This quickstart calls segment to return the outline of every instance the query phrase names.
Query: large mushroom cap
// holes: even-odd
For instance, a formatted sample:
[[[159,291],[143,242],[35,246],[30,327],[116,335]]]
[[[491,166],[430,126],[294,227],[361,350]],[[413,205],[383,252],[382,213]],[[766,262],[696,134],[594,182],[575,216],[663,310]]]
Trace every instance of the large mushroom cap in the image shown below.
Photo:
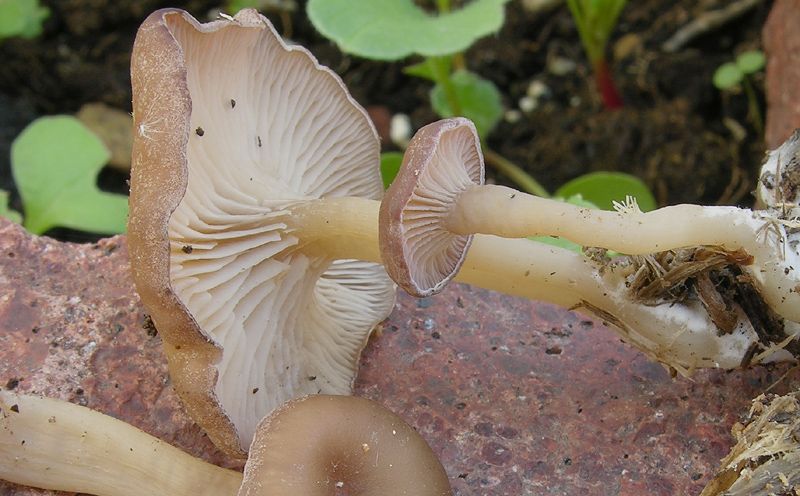
[[[378,137],[364,110],[350,97],[340,79],[303,48],[286,46],[266,19],[248,8],[233,17],[202,24],[183,11],[168,9],[152,13],[139,29],[132,57],[133,104],[135,133],[128,233],[133,277],[143,301],[162,337],[173,382],[191,415],[223,450],[241,456],[248,448],[257,422],[283,401],[302,394],[350,393],[359,355],[373,327],[392,311],[395,288],[380,266],[360,261],[333,261],[322,252],[308,250],[293,233],[289,207],[313,198],[353,196],[376,199],[382,197]]]
[[[457,117],[438,121],[419,129],[409,143],[399,173],[387,191],[380,210],[380,250],[387,272],[398,285],[411,295],[423,297],[439,292],[457,273],[463,263],[473,235],[457,235],[450,232],[444,226],[447,217],[462,192],[484,182],[484,161],[477,132],[473,123],[465,118]]]

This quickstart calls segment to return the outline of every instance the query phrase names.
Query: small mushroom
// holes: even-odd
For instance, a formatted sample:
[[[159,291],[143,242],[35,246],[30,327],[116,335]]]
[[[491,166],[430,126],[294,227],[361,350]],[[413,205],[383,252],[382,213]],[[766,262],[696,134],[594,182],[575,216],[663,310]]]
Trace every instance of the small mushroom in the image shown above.
[[[259,424],[244,475],[240,496],[257,496],[267,487],[271,496],[318,495],[338,494],[347,495],[397,495],[443,496],[452,494],[447,476],[438,458],[421,436],[397,415],[376,403],[362,398],[318,395],[291,400],[276,409]]]
[[[424,439],[397,415],[378,404],[364,398],[322,395],[298,398],[278,407],[258,425],[250,457],[245,466],[244,482],[240,472],[221,468],[194,457],[122,421],[78,405],[46,398],[0,391],[0,478],[19,484],[54,490],[88,493],[104,496],[155,495],[188,496],[208,495],[223,496],[236,494],[253,496],[347,494],[445,496],[451,494],[449,482],[441,463]]]
[[[321,241],[316,227],[330,225],[327,204],[338,204],[341,217],[350,219],[368,216],[367,225],[377,230],[377,201],[384,193],[379,171],[379,139],[364,110],[351,98],[339,77],[320,65],[305,48],[285,45],[268,21],[252,9],[243,9],[236,16],[201,24],[184,11],[169,9],[153,12],[140,27],[134,46],[131,67],[135,132],[128,232],[132,274],[136,287],[162,338],[173,383],[188,411],[217,445],[230,454],[244,456],[258,421],[283,401],[302,394],[349,394],[360,354],[373,327],[387,316],[394,304],[394,285],[380,265],[360,260],[380,261],[376,243],[365,243],[353,232],[344,239],[332,232]],[[374,210],[350,212],[348,204],[375,201]]]
[[[523,193],[504,186],[483,184],[483,159],[475,126],[466,118],[456,117],[435,122],[420,129],[412,139],[406,151],[400,171],[387,192],[381,208],[381,254],[388,272],[403,289],[421,297],[437,292],[452,278],[461,265],[473,234],[480,233],[508,238],[543,236],[561,237],[584,246],[597,247],[634,255],[641,255],[696,246],[715,246],[731,252],[742,249],[755,258],[753,274],[756,279],[765,281],[762,290],[767,301],[786,318],[800,322],[800,300],[796,293],[786,298],[786,271],[795,271],[791,263],[775,263],[776,247],[773,242],[764,242],[764,232],[774,220],[738,207],[712,207],[693,205],[675,205],[644,213],[634,206],[621,206],[621,212],[594,210]]]

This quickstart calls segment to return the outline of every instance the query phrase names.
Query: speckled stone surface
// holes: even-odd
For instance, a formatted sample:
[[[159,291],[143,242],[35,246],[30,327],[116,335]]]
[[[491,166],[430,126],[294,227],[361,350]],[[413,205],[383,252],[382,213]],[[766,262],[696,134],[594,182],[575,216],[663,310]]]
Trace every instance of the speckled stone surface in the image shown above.
[[[779,381],[789,367],[743,371],[699,371],[690,379],[671,379],[665,370],[620,342],[609,330],[576,312],[454,283],[439,296],[420,300],[401,294],[380,338],[372,339],[362,357],[356,394],[378,401],[396,412],[422,433],[440,456],[458,495],[567,494],[598,495],[697,495],[733,442],[730,427],[746,416],[752,398],[777,382],[776,393],[798,388],[800,373],[792,372]],[[143,310],[130,280],[124,236],[111,238],[94,245],[65,244],[29,235],[0,217],[0,387],[21,392],[33,392],[78,403],[122,419],[197,456],[225,466],[238,466],[216,450],[184,413],[171,387],[158,337],[148,333]],[[0,495],[50,494],[0,482]]]
[[[800,18],[797,14],[800,10],[800,0],[775,0],[763,30],[763,43],[768,60],[765,72],[765,90],[767,101],[767,113],[765,139],[769,149],[776,148],[785,141],[800,124],[800,33]]]

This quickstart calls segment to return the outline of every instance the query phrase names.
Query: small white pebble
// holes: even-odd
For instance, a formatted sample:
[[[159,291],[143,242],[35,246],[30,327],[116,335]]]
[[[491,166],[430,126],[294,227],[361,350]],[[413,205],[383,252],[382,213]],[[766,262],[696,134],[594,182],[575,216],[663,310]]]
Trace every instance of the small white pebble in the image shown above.
[[[526,113],[535,110],[538,106],[538,101],[530,96],[525,96],[519,99],[518,105],[521,111]]]
[[[517,123],[521,121],[523,115],[521,111],[516,109],[509,109],[504,114],[504,118],[506,122],[513,124]]]
[[[555,56],[551,58],[547,63],[547,69],[549,73],[558,76],[565,76],[574,72],[577,70],[577,63],[569,58]]]
[[[526,95],[530,97],[538,100],[545,97],[549,97],[552,92],[549,86],[548,86],[543,82],[539,80],[532,80],[529,84],[526,90]]]
[[[390,123],[390,137],[391,141],[399,146],[406,146],[412,135],[412,127],[410,119],[408,115],[399,113],[392,116]]]

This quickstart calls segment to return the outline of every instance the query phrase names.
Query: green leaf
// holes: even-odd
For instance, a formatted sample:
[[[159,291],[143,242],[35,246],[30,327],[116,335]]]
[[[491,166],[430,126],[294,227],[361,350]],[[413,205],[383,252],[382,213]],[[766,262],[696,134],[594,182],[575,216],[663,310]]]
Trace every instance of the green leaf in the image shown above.
[[[20,36],[26,38],[32,38],[42,33],[42,21],[48,17],[50,13],[48,8],[40,6],[38,0],[0,0],[0,39],[15,36]]]
[[[314,27],[326,37],[336,42],[343,51],[363,57],[389,61],[401,59],[411,55],[436,56],[454,54],[465,50],[478,39],[499,30],[504,20],[504,5],[508,0],[473,0],[462,8],[445,14],[431,15],[415,5],[412,0],[308,0],[307,13]]]
[[[23,201],[26,229],[35,234],[41,234],[56,226],[60,226],[103,234],[121,233],[125,231],[125,223],[128,210],[127,197],[100,191],[96,185],[97,175],[109,158],[109,153],[101,141],[76,118],[69,116],[57,116],[38,119],[29,125],[14,141],[11,148],[11,163],[13,175]]]
[[[422,62],[405,67],[402,71],[407,74],[437,82],[441,74],[447,77],[451,74],[452,66],[452,58],[449,56],[443,56],[441,57],[427,57]]]
[[[450,80],[454,88],[455,95],[461,108],[461,116],[469,118],[474,122],[480,137],[484,138],[496,125],[502,117],[503,111],[500,92],[493,83],[473,73],[466,71],[457,71],[451,75]],[[430,98],[433,109],[443,118],[456,117],[446,97],[444,88],[440,85],[436,85],[431,92]]]
[[[18,224],[22,224],[22,215],[18,212],[9,208],[9,193],[4,190],[0,190],[0,216],[5,217]]]
[[[566,0],[583,45],[591,64],[595,65],[603,58],[608,41],[622,11],[628,0]]]
[[[737,57],[736,62],[737,67],[745,74],[753,74],[763,69],[766,63],[766,58],[763,52],[756,50],[744,52]]]
[[[642,181],[632,175],[616,172],[594,172],[579,177],[563,185],[556,191],[556,195],[568,198],[579,194],[586,200],[596,205],[602,210],[614,210],[613,202],[624,202],[627,196],[635,197],[641,210],[645,212],[657,209],[657,203],[649,189]]]
[[[381,154],[381,173],[385,189],[387,189],[399,172],[403,158],[403,153],[399,152],[387,152]]]
[[[713,76],[713,83],[718,89],[723,90],[729,89],[737,85],[742,81],[744,76],[740,68],[733,62],[723,63],[720,67],[718,67]]]

